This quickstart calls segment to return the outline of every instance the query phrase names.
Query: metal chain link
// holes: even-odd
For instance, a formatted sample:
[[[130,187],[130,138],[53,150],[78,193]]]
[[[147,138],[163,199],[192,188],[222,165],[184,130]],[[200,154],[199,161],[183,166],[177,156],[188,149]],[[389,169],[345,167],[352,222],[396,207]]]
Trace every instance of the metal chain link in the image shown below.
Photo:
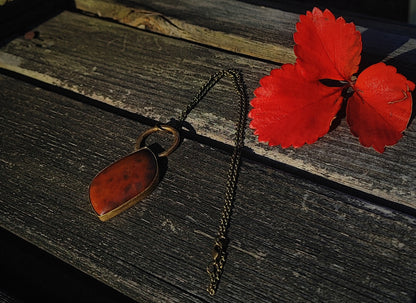
[[[223,272],[227,254],[226,252],[229,241],[227,234],[230,223],[232,209],[234,203],[238,176],[241,160],[241,151],[244,145],[244,136],[246,124],[248,108],[248,99],[245,85],[242,74],[239,70],[230,69],[220,71],[212,75],[208,81],[203,85],[199,91],[178,118],[178,129],[181,129],[188,115],[198,104],[210,90],[214,86],[224,77],[228,76],[232,78],[234,86],[239,96],[239,116],[236,128],[235,141],[235,146],[231,158],[230,165],[227,176],[226,189],[223,209],[217,234],[215,240],[212,254],[213,260],[208,264],[207,269],[210,281],[207,290],[209,294],[214,295],[218,287],[221,276]]]

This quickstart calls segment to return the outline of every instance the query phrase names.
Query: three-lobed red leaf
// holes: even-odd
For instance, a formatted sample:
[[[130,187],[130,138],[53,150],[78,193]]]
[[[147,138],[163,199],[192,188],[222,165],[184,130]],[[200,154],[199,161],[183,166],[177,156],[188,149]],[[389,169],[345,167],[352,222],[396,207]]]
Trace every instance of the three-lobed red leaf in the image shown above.
[[[354,135],[358,136],[361,144],[367,147],[371,146],[380,153],[384,151],[385,146],[396,144],[401,137],[403,132],[407,126],[412,110],[412,98],[411,93],[415,88],[415,84],[408,80],[402,75],[396,72],[396,68],[382,63],[377,63],[364,70],[358,77],[353,87],[355,92],[348,102],[347,107],[347,120],[350,126],[351,131]]]
[[[353,75],[357,72],[361,57],[360,54],[362,49],[361,36],[352,23],[346,23],[343,18],[336,19],[329,10],[321,11],[316,8],[300,17],[294,37],[296,44],[294,48],[297,59],[295,64],[285,64],[279,69],[272,70],[270,76],[266,76],[260,80],[261,86],[254,91],[256,97],[251,101],[253,108],[248,115],[251,119],[250,127],[254,129],[259,141],[267,142],[271,145],[280,145],[284,148],[291,146],[300,147],[306,143],[310,144],[327,133],[333,120],[340,108],[343,97],[342,92],[348,88],[354,92],[347,104],[347,120],[354,135],[358,136],[362,146],[371,146],[379,152],[383,152],[385,146],[397,143],[408,123],[412,112],[412,98],[411,93],[415,88],[415,84],[396,72],[395,68],[381,63],[371,66],[362,72],[355,81]],[[321,80],[335,80],[344,85],[340,87],[325,86]]]

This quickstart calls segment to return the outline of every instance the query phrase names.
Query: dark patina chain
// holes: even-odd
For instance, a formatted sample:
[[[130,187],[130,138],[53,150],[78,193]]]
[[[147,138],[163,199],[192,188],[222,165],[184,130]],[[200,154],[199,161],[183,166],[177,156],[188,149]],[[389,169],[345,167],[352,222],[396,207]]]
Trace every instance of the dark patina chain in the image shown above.
[[[206,266],[210,281],[207,290],[213,296],[216,292],[221,276],[223,272],[226,259],[226,251],[229,240],[227,235],[230,222],[231,214],[235,198],[239,168],[241,161],[241,152],[244,145],[244,136],[246,124],[248,108],[248,99],[245,85],[242,74],[239,70],[230,69],[228,70],[223,70],[212,75],[208,81],[203,85],[199,91],[181,114],[177,121],[179,130],[182,127],[188,115],[198,104],[216,83],[226,76],[231,77],[235,88],[239,97],[239,118],[237,124],[235,138],[235,144],[231,159],[227,177],[225,197],[218,232],[215,238],[214,246],[212,254],[213,260]]]

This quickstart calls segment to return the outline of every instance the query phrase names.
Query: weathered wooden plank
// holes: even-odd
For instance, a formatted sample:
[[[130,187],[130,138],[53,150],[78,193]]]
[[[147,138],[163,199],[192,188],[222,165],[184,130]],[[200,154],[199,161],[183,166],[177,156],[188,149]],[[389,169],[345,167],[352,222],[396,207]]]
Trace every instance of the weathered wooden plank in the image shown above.
[[[120,23],[146,30],[203,44],[254,57],[281,63],[288,63],[296,61],[293,51],[293,34],[300,15],[313,8],[300,3],[279,3],[273,2],[272,5],[282,9],[274,9],[233,0],[216,0],[203,3],[196,0],[161,0],[148,1],[144,0],[123,1],[103,0],[75,0],[75,6],[81,10],[115,20]],[[395,59],[395,64],[400,68],[413,70],[412,77],[416,78],[415,54],[416,36],[413,27],[402,24],[365,19],[357,16],[351,17],[328,6],[336,14],[342,14],[348,22],[353,21],[363,34],[364,53],[363,60],[363,67],[381,60],[388,60],[392,52]],[[408,69],[409,60],[414,67]],[[400,58],[402,54],[406,58]]]
[[[173,2],[143,1],[135,1],[126,3],[111,1],[92,1],[76,0],[75,5],[78,9],[95,14],[101,17],[110,18],[127,25],[173,37],[179,38],[223,49],[242,54],[277,62],[294,62],[293,43],[292,35],[297,16],[283,12],[270,14],[271,10],[235,1],[213,1],[202,3],[198,1],[177,1]],[[268,39],[271,34],[278,38],[279,43],[273,43]],[[259,14],[262,16],[263,22],[259,23],[259,19],[252,17]],[[268,20],[270,22],[268,26],[264,26]],[[278,27],[272,26],[277,23]]]
[[[158,188],[148,199],[108,222],[102,223],[95,217],[88,201],[88,184],[98,170],[130,151],[137,135],[148,127],[137,121],[59,95],[0,75],[1,130],[0,171],[0,225],[81,270],[141,302],[322,302],[411,302],[416,285],[415,239],[416,221],[413,217],[387,209],[256,162],[244,159],[240,177],[230,233],[229,257],[218,294],[211,299],[205,291],[207,280],[204,268],[209,259],[223,198],[225,176],[230,155],[220,150],[186,139],[168,159],[167,170]]]
[[[266,71],[276,66],[253,59],[249,59],[182,41],[140,31],[86,16],[66,12],[36,28],[41,36],[33,41],[15,39],[0,50],[0,67],[80,94],[110,105],[157,121],[166,122],[173,116],[178,116],[195,93],[211,74],[222,68],[240,68],[244,73],[250,95],[258,85],[258,81]],[[382,199],[414,208],[416,207],[416,189],[415,123],[411,123],[402,140],[381,155],[372,150],[362,147],[356,138],[352,136],[346,123],[342,121],[338,127],[314,144],[297,149],[271,148],[259,142],[248,129],[247,145],[251,152],[271,160],[286,164]],[[234,131],[236,105],[234,107],[235,93],[230,82],[223,82],[214,89],[187,120],[200,135],[228,144],[232,144]]]

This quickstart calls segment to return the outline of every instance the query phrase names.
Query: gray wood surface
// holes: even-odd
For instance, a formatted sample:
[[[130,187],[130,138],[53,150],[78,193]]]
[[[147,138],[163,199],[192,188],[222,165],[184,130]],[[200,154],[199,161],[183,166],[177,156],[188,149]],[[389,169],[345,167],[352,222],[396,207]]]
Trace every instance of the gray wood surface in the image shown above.
[[[212,298],[205,292],[207,277],[205,271],[222,204],[225,176],[230,155],[220,149],[187,138],[169,158],[166,171],[160,185],[150,197],[128,211],[105,223],[96,218],[88,201],[88,185],[97,170],[131,151],[136,135],[148,127],[140,119],[116,113],[4,76],[0,76],[1,128],[0,175],[1,181],[0,225],[23,238],[140,302],[411,302],[415,295],[416,283],[415,241],[416,222],[415,218],[326,187],[255,161],[244,159],[240,177],[230,233],[229,257],[218,294]]]
[[[39,33],[39,39],[28,40],[17,38],[0,49],[0,67],[26,76],[85,96],[92,99],[153,120],[165,122],[180,112],[211,74],[223,68],[239,68],[244,72],[250,96],[257,86],[260,78],[278,66],[261,60],[252,59],[191,43],[126,27],[98,19],[68,12],[65,12],[36,28]],[[350,132],[347,123],[343,119],[339,126],[314,144],[297,149],[270,148],[264,144],[259,144],[256,137],[248,129],[247,144],[251,154],[264,157],[278,165],[283,164],[303,172],[329,180],[335,187],[339,185],[356,190],[356,194],[370,195],[374,199],[415,209],[416,205],[416,186],[415,123],[411,123],[402,140],[381,155],[373,150],[361,146],[358,141]],[[196,111],[190,115],[188,122],[204,137],[227,144],[232,144],[235,120],[236,97],[230,83],[224,82],[211,92]],[[414,39],[408,37],[407,51],[390,59],[400,64],[406,63],[406,67],[398,69],[411,79],[415,72]],[[385,44],[391,46],[394,40],[388,40],[395,35],[389,33],[379,49],[381,54]]]
[[[205,3],[195,0],[155,0],[151,1],[141,0],[124,1],[104,0],[75,0],[75,6],[81,10],[115,20],[120,23],[154,32],[224,49],[234,52],[280,63],[294,62],[295,58],[293,51],[293,34],[300,15],[313,8],[306,3],[292,3],[288,1],[273,1],[273,6],[279,9],[250,4],[243,1],[227,0],[213,0]],[[349,22],[354,22],[363,34],[364,52],[364,65],[384,59],[394,51],[394,57],[405,56],[400,61],[403,68],[406,68],[406,58],[414,56],[415,41],[416,35],[413,27],[397,23],[386,23],[385,20],[369,19],[352,15],[344,11],[340,12],[329,7],[337,17],[341,15]],[[415,69],[413,58],[413,69]]]
[[[232,0],[194,1],[144,1],[74,0],[75,7],[95,16],[65,11],[33,28],[37,33],[33,39],[18,38],[0,45],[0,226],[139,302],[416,302],[416,126],[413,121],[400,142],[381,155],[360,145],[344,121],[317,143],[297,149],[271,148],[259,143],[249,128],[231,226],[229,254],[217,296],[211,298],[205,290],[208,280],[205,268],[211,257],[211,251],[221,211],[237,111],[237,97],[229,80],[221,81],[187,119],[191,129],[178,149],[163,164],[163,179],[151,196],[126,212],[103,224],[95,215],[88,201],[88,185],[96,173],[115,160],[131,152],[137,135],[157,122],[165,122],[178,115],[212,73],[224,68],[238,68],[243,71],[250,96],[261,78],[281,63],[294,62],[292,36],[299,13],[262,7]],[[416,81],[416,44],[414,28],[346,17],[358,25],[364,40],[363,66],[382,60],[394,65],[412,81]],[[0,298],[13,299],[0,291]],[[100,18],[113,19],[129,27]]]

